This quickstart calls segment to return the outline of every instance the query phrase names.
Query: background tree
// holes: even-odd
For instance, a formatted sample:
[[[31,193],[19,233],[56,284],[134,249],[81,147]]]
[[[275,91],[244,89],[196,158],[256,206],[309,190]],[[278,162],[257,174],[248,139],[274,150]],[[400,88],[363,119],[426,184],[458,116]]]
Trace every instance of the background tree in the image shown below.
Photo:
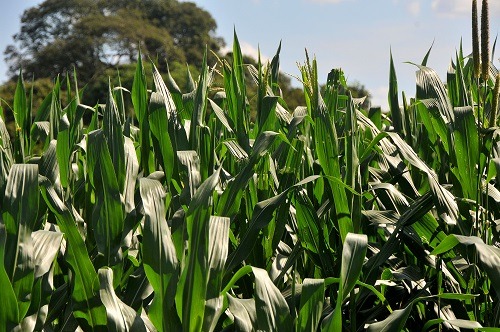
[[[187,64],[191,67],[193,76],[196,80],[196,68],[201,67],[204,51],[208,49],[209,65],[217,63],[217,57],[223,57],[220,51],[225,44],[224,40],[215,34],[217,25],[210,13],[198,7],[194,3],[171,0],[46,0],[37,6],[27,9],[21,17],[21,29],[14,37],[14,44],[8,46],[5,51],[5,59],[9,66],[10,81],[0,88],[0,96],[9,102],[13,94],[18,73],[21,67],[28,82],[34,79],[35,92],[45,87],[48,81],[55,79],[59,75],[62,79],[75,68],[80,86],[85,86],[82,102],[88,105],[105,102],[109,76],[113,85],[119,84],[117,78],[119,73],[122,85],[127,88],[131,88],[135,64],[140,49],[145,59],[153,59],[161,72],[166,73],[166,62],[172,75],[181,87],[185,86]],[[280,89],[290,111],[294,110],[296,106],[305,104],[302,90],[292,86],[290,77],[282,74],[279,81]],[[257,62],[253,58],[246,56],[244,62],[255,66]],[[35,94],[35,107],[39,100]],[[254,94],[250,90],[249,97]]]
[[[96,74],[107,68],[134,62],[140,47],[144,56],[200,66],[205,46],[217,53],[224,44],[223,39],[215,37],[216,23],[209,13],[192,3],[169,0],[161,1],[153,0],[47,0],[42,3],[25,11],[21,19],[21,31],[14,36],[15,45],[9,45],[5,51],[6,60],[9,65],[10,74],[14,77],[21,66],[26,74],[35,78],[54,77],[76,68],[80,78],[85,81],[92,79]]]

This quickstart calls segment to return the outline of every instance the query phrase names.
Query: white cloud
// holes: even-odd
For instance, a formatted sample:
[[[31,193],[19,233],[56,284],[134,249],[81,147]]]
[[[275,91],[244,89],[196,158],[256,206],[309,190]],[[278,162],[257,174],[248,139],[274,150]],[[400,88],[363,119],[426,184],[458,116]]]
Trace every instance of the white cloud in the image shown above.
[[[411,15],[416,16],[418,16],[420,13],[421,9],[420,2],[418,1],[411,1],[407,6],[407,8]]]
[[[434,11],[441,15],[450,17],[465,16],[470,15],[471,11],[471,0],[433,0],[431,6]]]
[[[472,8],[472,4],[471,0],[433,0],[431,4],[432,9],[440,16],[455,18],[456,17],[467,17],[471,15]],[[490,16],[498,17],[500,10],[500,1],[489,1],[489,8]],[[481,1],[478,1],[478,11],[481,12]]]

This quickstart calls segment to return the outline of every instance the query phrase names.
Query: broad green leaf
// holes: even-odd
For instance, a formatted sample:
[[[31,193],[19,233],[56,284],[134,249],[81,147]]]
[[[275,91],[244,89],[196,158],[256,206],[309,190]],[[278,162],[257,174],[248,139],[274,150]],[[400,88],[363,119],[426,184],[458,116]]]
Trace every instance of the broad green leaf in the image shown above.
[[[461,244],[465,246],[473,246],[475,253],[476,253],[478,262],[492,281],[500,280],[500,248],[490,245],[485,244],[482,239],[472,236],[465,236],[452,234],[447,236],[447,238],[430,254],[438,255],[454,248],[456,245]],[[500,284],[493,282],[491,284],[494,289],[498,297],[500,293]]]
[[[426,99],[435,99],[440,113],[444,118],[446,123],[454,122],[455,120],[453,112],[453,108],[450,101],[445,87],[438,74],[432,69],[426,66],[416,65],[419,69],[416,73],[416,97],[421,100]]]
[[[51,96],[51,100],[49,109],[48,120],[50,124],[50,140],[57,139],[59,131],[59,127],[60,119],[62,118],[63,112],[60,99],[60,91],[61,89],[59,77],[57,77]]]
[[[456,52],[456,59],[455,63],[451,62],[448,70],[447,77],[447,86],[451,102],[454,107],[458,107],[471,106],[469,99],[469,95],[468,88],[466,85],[464,77],[464,68],[463,57]]]
[[[388,136],[388,133],[384,132],[379,132],[373,139],[369,144],[368,146],[364,147],[362,147],[364,150],[362,154],[359,158],[359,163],[362,164],[371,156],[369,154],[373,151],[375,146],[380,142],[380,140]]]
[[[57,140],[52,140],[48,145],[46,150],[41,159],[39,165],[39,173],[48,179],[51,183],[55,184],[55,188],[57,192],[61,195],[62,191],[60,184],[59,177],[60,177],[58,161],[57,160]]]
[[[229,133],[233,133],[234,132],[233,127],[234,126],[230,124],[230,120],[227,117],[224,110],[220,107],[215,102],[210,99],[208,99],[212,108],[212,109],[223,126],[227,129]]]
[[[235,30],[234,32],[233,37],[233,51],[232,66],[230,67],[228,63],[224,61],[223,69],[224,85],[226,96],[227,113],[232,122],[235,124],[234,130],[237,138],[238,144],[248,153],[250,152],[249,135],[250,126],[249,123],[249,113],[247,107],[247,102],[245,78],[243,58],[239,41]]]
[[[394,127],[395,132],[400,134],[404,136],[405,134],[403,130],[403,124],[405,120],[404,115],[401,111],[398,98],[398,85],[397,78],[392,55],[392,49],[390,52],[390,61],[389,84],[388,100],[392,118],[392,123]]]
[[[240,299],[229,295],[227,296],[229,305],[228,310],[234,315],[234,324],[237,331],[248,332],[256,331],[258,326],[257,321],[257,316],[255,299]]]
[[[159,151],[155,154],[160,161],[167,180],[167,186],[170,182],[175,168],[174,152],[172,143],[170,139],[168,127],[167,111],[165,107],[166,103],[162,95],[156,92],[152,92],[149,108],[149,119],[152,133],[158,141],[159,147]]]
[[[58,130],[56,150],[60,174],[60,180],[63,187],[67,188],[69,184],[69,177],[71,162],[71,151],[72,147],[70,145],[70,123],[66,114],[64,114],[61,118],[59,122],[59,126]]]
[[[171,287],[177,282],[178,264],[175,248],[171,238],[171,231],[167,224],[165,216],[166,215],[165,198],[166,194],[160,182],[145,178],[139,180],[140,186],[140,193],[144,208],[145,214],[145,219],[143,233],[143,257],[144,268],[149,281],[154,289],[154,297],[148,314],[151,320],[157,329],[167,331],[177,328],[178,319],[176,316],[174,308],[174,297],[175,287]]]
[[[200,139],[197,135],[197,127],[202,127],[205,123],[205,115],[207,104],[207,91],[209,84],[210,77],[209,76],[207,61],[207,50],[205,50],[201,72],[194,99],[194,107],[191,119],[190,138],[191,149],[197,151],[200,155]]]
[[[406,322],[411,312],[413,307],[413,302],[402,309],[396,310],[391,313],[387,318],[382,321],[375,323],[369,324],[367,328],[367,332],[398,332],[402,331],[406,324]]]
[[[20,317],[24,317],[30,305],[31,298],[30,294],[33,286],[34,278],[34,254],[33,241],[31,235],[34,230],[34,224],[37,217],[39,200],[38,177],[38,166],[26,164],[14,164],[11,168],[7,182],[3,204],[4,207],[2,216],[5,227],[6,234],[4,263],[5,269],[16,294],[18,301]]]
[[[345,131],[346,135],[345,142],[345,148],[346,172],[344,182],[350,187],[361,192],[361,178],[359,158],[360,134],[357,122],[357,114],[351,93],[349,91],[347,106],[345,124]],[[360,225],[362,205],[361,196],[350,192],[346,192],[351,214],[350,217],[352,221],[353,231],[357,233],[360,231],[361,223]]]
[[[288,188],[278,195],[257,203],[254,209],[251,221],[236,250],[231,253],[227,260],[226,266],[225,270],[229,273],[239,264],[249,256],[252,251],[258,237],[260,231],[269,224],[273,217],[273,215],[276,210],[285,200],[289,191],[299,187],[317,179],[319,176],[311,176]]]
[[[122,261],[122,251],[121,246],[122,234],[124,226],[124,219],[123,208],[121,198],[121,191],[117,179],[117,174],[113,165],[113,161],[108,146],[104,130],[97,130],[92,132],[88,135],[87,152],[87,157],[89,177],[90,183],[95,191],[95,203],[92,213],[92,224],[97,246],[99,253],[103,255],[104,265],[112,267]],[[126,174],[122,174],[123,179]],[[122,153],[124,148],[122,144]]]
[[[126,174],[125,173],[125,157],[124,146],[123,125],[120,114],[111,90],[111,86],[109,86],[107,98],[102,125],[102,129],[105,137],[112,163],[112,167],[114,171],[119,190],[123,192]]]
[[[476,199],[477,193],[477,173],[476,166],[478,162],[479,137],[472,107],[465,107],[461,108],[455,108],[454,112],[456,120],[454,123],[454,152],[456,157],[458,178],[459,178],[463,193],[465,198]]]
[[[303,283],[300,300],[300,304],[296,327],[296,332],[308,331],[313,332],[317,331],[321,318],[325,293],[325,284],[323,279],[314,279],[306,278]]]
[[[224,267],[228,253],[230,218],[211,216],[209,221],[208,230],[208,264],[209,270],[207,279],[208,279],[206,298],[206,306],[203,324],[204,324],[203,331],[214,331],[223,309],[223,295],[221,295]]]
[[[202,180],[200,170],[200,159],[196,151],[190,150],[186,151],[178,151],[177,156],[181,165],[185,166],[187,170],[187,179],[186,188],[189,192],[189,199],[191,199],[200,185]]]
[[[38,230],[31,234],[33,240],[33,244],[34,250],[33,254],[35,269],[35,278],[41,277],[45,274],[48,273],[56,257],[59,252],[60,248],[63,238],[63,233],[51,231],[42,230]]]
[[[446,299],[459,300],[461,301],[466,300],[471,300],[479,296],[479,295],[472,294],[468,294],[450,293],[444,293],[440,294],[438,294],[435,296],[442,299]]]
[[[164,82],[162,77],[157,68],[153,64],[153,75],[156,91],[162,95],[167,113],[168,123],[168,132],[174,152],[189,149],[189,145],[188,138],[186,134],[186,131],[180,122],[180,114],[183,111],[182,94],[169,72],[167,67],[168,74],[166,83]],[[174,179],[175,177],[175,168],[174,170]]]
[[[276,209],[283,203],[287,196],[288,189],[287,191],[259,203],[255,206],[252,219],[238,246],[235,251],[232,252],[227,261],[226,271],[229,273],[244,260],[250,255],[257,241],[258,236],[261,229],[268,225],[271,220]]]
[[[430,140],[433,144],[437,142],[438,138],[442,142],[442,146],[448,155],[452,149],[451,142],[451,133],[450,128],[441,114],[437,108],[437,101],[434,99],[423,99],[416,103],[416,108],[421,119],[424,124]]]
[[[147,331],[146,327],[140,315],[133,309],[122,302],[117,296],[113,287],[113,271],[107,267],[105,268],[101,268],[98,272],[100,284],[100,297],[103,304],[106,307],[108,324],[107,327],[109,331]]]
[[[130,213],[135,207],[134,197],[135,191],[136,182],[138,177],[139,169],[139,165],[135,151],[134,145],[133,141],[129,137],[125,137],[124,143],[125,163],[125,172],[126,170],[125,182],[123,191],[125,212]]]
[[[175,103],[173,99],[172,95],[169,90],[156,66],[153,63],[153,78],[157,93],[161,94],[165,103],[165,107],[169,120],[177,116],[177,111]],[[176,93],[178,89],[177,87],[176,92]]]
[[[28,153],[27,148],[27,142],[29,138],[29,133],[31,125],[31,110],[28,104],[26,96],[26,92],[23,77],[22,70],[20,70],[15,91],[14,95],[13,110],[16,127],[16,136],[20,141],[21,155],[23,159],[26,153]]]
[[[277,137],[281,138],[282,140],[286,141],[286,137],[284,135],[267,131],[260,134],[257,138],[253,146],[253,149],[248,162],[242,170],[236,175],[235,180],[231,182],[223,193],[218,203],[217,211],[219,215],[227,216],[231,216],[235,214],[239,211],[242,198],[249,180],[250,180],[254,173],[253,167],[256,165],[261,158],[271,147]]]
[[[182,320],[183,328],[190,331],[201,331],[203,327],[203,320],[205,316],[205,305],[207,297],[208,278],[210,269],[209,256],[209,234],[210,212],[211,201],[214,190],[219,181],[220,168],[202,183],[191,200],[186,216],[186,224],[188,239],[188,253],[185,266],[180,281],[176,298],[177,309],[182,315]]]
[[[11,168],[14,163],[14,157],[12,153],[12,146],[9,134],[2,116],[0,115],[0,198],[3,200],[3,196],[4,194],[3,190],[5,187],[9,173]],[[0,114],[4,111],[3,110],[0,105]]]
[[[471,321],[460,319],[447,320],[447,319],[438,318],[438,319],[433,320],[426,323],[422,331],[426,331],[434,325],[445,323],[447,323],[455,327],[459,328],[472,329],[476,330],[479,329],[480,331],[484,331],[482,325],[475,321]]]
[[[198,189],[190,202],[187,214],[189,215],[194,213],[197,209],[204,208],[208,208],[213,191],[218,183],[221,169],[217,169],[209,178],[202,183]]]
[[[434,40],[424,57],[421,64],[422,66],[426,66],[427,64],[428,59],[430,55],[430,53],[434,44]]]
[[[17,302],[18,300],[8,275],[4,266],[5,251],[6,233],[4,224],[0,222],[0,285],[2,285],[2,292],[0,292],[0,299],[2,304],[0,307],[0,321],[5,323],[4,327],[0,327],[4,331],[14,328],[20,320],[19,313],[19,308]]]
[[[274,96],[265,96],[262,101],[262,105],[258,114],[259,118],[258,119],[258,125],[259,133],[266,131],[276,131],[278,128],[277,124],[279,124],[276,112],[277,107],[278,103],[278,97]]]
[[[144,120],[147,113],[147,91],[146,78],[143,64],[142,59],[142,55],[143,54],[139,53],[134,78],[131,94],[135,113],[141,125]]]
[[[78,319],[83,319],[90,327],[97,328],[103,328],[106,324],[106,313],[104,307],[100,305],[100,301],[97,296],[99,288],[98,277],[88,253],[83,239],[80,234],[76,224],[74,216],[63,202],[56,192],[51,182],[45,176],[39,176],[39,183],[42,195],[50,211],[56,219],[57,223],[65,237],[67,242],[66,249],[66,259],[72,270],[72,276],[71,280],[72,288],[71,296],[73,303],[73,315]]]
[[[336,305],[331,319],[322,325],[322,331],[337,331],[342,329],[342,303],[352,291],[358,280],[361,273],[368,245],[368,239],[366,235],[360,234],[348,233],[344,242],[342,253],[342,258],[340,279],[341,281],[337,297]]]
[[[139,165],[133,141],[126,136],[124,141],[125,165],[125,172],[126,170],[124,187],[122,195],[123,197],[123,209],[125,217],[122,235],[122,247],[128,248],[131,246],[132,234],[137,222],[135,218],[136,214],[134,210],[136,208],[135,201],[136,185],[139,172]]]
[[[248,159],[248,155],[244,149],[238,144],[236,140],[232,139],[223,142],[224,146],[228,149],[232,156],[238,161],[243,161],[247,159]]]
[[[433,208],[433,199],[431,194],[429,193],[421,197],[414,202],[412,204],[399,218],[397,223],[397,227],[388,238],[380,250],[376,255],[371,257],[365,265],[368,271],[364,281],[372,284],[375,282],[377,270],[380,265],[385,264],[388,258],[398,249],[401,242],[401,237],[398,235],[403,227],[409,226],[416,222],[427,214]]]
[[[323,171],[326,176],[342,180],[338,155],[339,155],[337,133],[327,112],[324,102],[320,101],[318,112],[315,118],[314,136],[315,148],[319,162]],[[353,224],[350,217],[351,213],[346,194],[345,189],[336,185],[333,181],[329,179],[333,197],[335,197],[334,202],[336,214],[336,220],[342,241],[344,241],[348,233],[353,231]],[[331,147],[326,150],[325,146]]]
[[[139,161],[146,175],[154,171],[152,165],[150,165],[150,152],[151,150],[150,133],[148,117],[148,95],[146,79],[141,52],[139,52],[131,93],[132,101],[135,113],[139,123],[140,135],[139,141],[141,149],[140,150],[140,156]]]
[[[296,194],[292,203],[296,210],[296,214],[298,233],[300,240],[301,238],[300,245],[310,253],[311,257],[322,270],[322,275],[325,277],[330,277],[334,275],[334,258],[330,249],[329,241],[325,238],[324,229],[325,225],[320,220],[311,201],[307,196],[306,193],[302,191]]]
[[[272,282],[268,275],[267,271],[259,268],[253,267],[252,270],[255,277],[255,299],[258,327],[259,330],[268,331],[292,331],[292,321],[288,305],[280,291]]]
[[[405,160],[425,173],[428,177],[429,183],[435,202],[436,207],[441,218],[448,224],[453,225],[457,223],[459,212],[457,203],[454,196],[439,182],[435,171],[422,161],[415,152],[399,135],[390,132],[390,137],[398,151],[401,153]],[[385,139],[380,142],[384,145],[387,141]]]
[[[366,235],[349,233],[343,246],[342,256],[341,275],[342,286],[341,287],[341,296],[338,300],[344,301],[352,290],[357,282],[361,272],[366,254],[368,243],[368,239]]]
[[[53,96],[53,91],[51,91],[43,100],[39,107],[37,108],[34,120],[33,122],[49,121],[49,114]]]
[[[134,291],[128,291],[124,293],[122,299],[124,303],[135,309],[140,308],[144,300],[153,294],[153,289],[151,285],[148,281],[146,274],[144,270],[144,263],[134,270],[134,272],[128,277],[126,289],[130,289]]]
[[[446,252],[453,249],[453,248],[461,242],[458,239],[455,235],[451,234],[446,237],[430,254],[431,255],[438,255]]]
[[[50,123],[47,121],[37,121],[39,122],[34,122],[31,129],[31,134],[30,140],[31,138],[31,142],[35,142],[39,140],[42,142],[46,142],[46,140],[50,133]]]

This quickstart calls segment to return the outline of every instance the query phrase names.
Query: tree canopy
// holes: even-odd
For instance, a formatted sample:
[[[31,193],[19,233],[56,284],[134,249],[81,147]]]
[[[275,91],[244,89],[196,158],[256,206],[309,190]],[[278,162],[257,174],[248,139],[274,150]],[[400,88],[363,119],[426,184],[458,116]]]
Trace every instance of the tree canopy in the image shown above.
[[[76,68],[81,80],[88,80],[104,69],[135,61],[140,48],[144,55],[153,59],[173,61],[197,66],[201,63],[205,47],[217,53],[224,44],[224,40],[215,36],[216,23],[210,14],[193,3],[170,0],[46,0],[39,5],[26,10],[22,16],[20,32],[14,35],[15,44],[6,47],[5,56],[11,76],[15,76],[21,66],[27,75],[37,78],[52,77]]]
[[[127,89],[131,87],[136,60],[140,50],[144,57],[153,60],[161,72],[165,73],[167,61],[173,77],[182,83],[186,80],[186,63],[192,68],[200,68],[205,50],[213,52],[221,58],[225,57],[219,52],[225,45],[224,39],[215,35],[217,24],[211,14],[191,2],[182,2],[175,0],[46,0],[36,6],[28,9],[22,14],[20,31],[14,35],[14,44],[8,46],[4,53],[12,80],[0,88],[0,93],[13,92],[19,68],[23,68],[24,77],[36,79],[32,86],[36,87],[40,79],[42,92],[48,81],[58,76],[64,77],[75,69],[80,83],[86,84],[83,101],[90,105],[105,101],[107,90],[103,88],[111,77],[112,84],[116,84],[116,71],[119,70],[121,82]],[[288,107],[292,110],[299,105],[304,105],[304,97],[301,89],[293,88],[289,76],[279,75],[279,84],[282,95],[287,97]],[[369,95],[362,85],[352,87],[354,96],[364,96]],[[256,59],[245,57],[245,64],[256,65]],[[256,88],[249,85],[254,91],[249,91],[249,96],[254,96]],[[217,62],[214,56],[212,63]],[[365,106],[369,105],[368,98]]]

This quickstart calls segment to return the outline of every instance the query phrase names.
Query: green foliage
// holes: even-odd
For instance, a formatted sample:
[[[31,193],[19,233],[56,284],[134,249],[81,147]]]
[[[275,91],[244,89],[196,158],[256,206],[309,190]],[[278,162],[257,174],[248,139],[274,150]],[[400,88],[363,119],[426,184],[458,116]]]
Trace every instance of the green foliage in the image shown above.
[[[75,80],[57,80],[33,113],[30,91],[21,74],[13,92],[15,133],[9,137],[4,120],[0,116],[0,299],[0,330],[10,330],[211,331],[231,330],[254,331],[400,331],[429,330],[454,327],[493,331],[499,322],[500,241],[497,222],[500,218],[499,151],[498,129],[484,121],[494,99],[493,77],[483,84],[474,79],[473,62],[459,53],[445,85],[433,70],[425,66],[428,52],[417,73],[417,96],[400,104],[394,67],[389,67],[391,114],[365,109],[361,99],[352,96],[341,69],[332,69],[323,88],[319,85],[315,58],[301,65],[303,104],[291,109],[281,91],[278,52],[269,64],[245,62],[236,35],[231,56],[210,67],[206,51],[198,72],[186,71],[185,82],[178,84],[169,71],[163,78],[156,65],[149,66],[139,54],[133,75],[123,75],[132,81],[131,89],[109,82],[103,92],[105,105],[86,105]]]
[[[222,40],[212,36],[216,28],[216,23],[209,13],[198,7],[194,3],[173,1],[127,1],[123,0],[103,1],[81,0],[66,1],[60,0],[49,0],[26,10],[21,17],[21,30],[14,38],[16,45],[9,45],[5,52],[14,74],[21,66],[29,76],[38,78],[55,76],[72,70],[76,67],[85,83],[95,75],[100,75],[102,70],[121,63],[130,63],[135,60],[140,46],[144,55],[157,59],[168,59],[173,62],[188,63],[199,66],[203,58],[203,49],[206,44],[216,52],[223,46]]]

